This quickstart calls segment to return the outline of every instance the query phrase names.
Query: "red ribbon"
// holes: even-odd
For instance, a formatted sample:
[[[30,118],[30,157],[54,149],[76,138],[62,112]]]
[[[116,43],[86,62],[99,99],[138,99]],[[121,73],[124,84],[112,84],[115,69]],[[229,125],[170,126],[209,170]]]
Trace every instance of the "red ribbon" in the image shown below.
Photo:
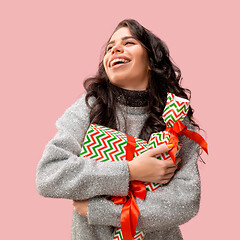
[[[208,154],[207,143],[201,135],[195,132],[186,129],[188,128],[180,121],[178,121],[174,123],[173,127],[167,127],[166,130],[167,131],[171,133],[170,139],[169,140],[169,144],[173,144],[173,148],[169,151],[169,154],[172,159],[174,162],[175,164],[175,158],[177,150],[178,142],[179,141],[178,136],[182,136],[183,135],[189,138],[199,144],[202,149]]]
[[[146,195],[146,190],[145,185],[140,182],[136,181],[131,181],[128,195],[124,197],[112,197],[111,200],[116,204],[124,204],[121,213],[121,228],[124,240],[131,240],[134,238],[136,230],[139,213],[139,209],[136,202],[135,197],[137,197],[144,200],[144,199]]]
[[[145,185],[138,181],[131,181],[130,183],[130,187],[128,195],[123,197],[112,197],[111,200],[116,204],[124,204],[121,213],[121,228],[124,240],[131,240],[134,238],[136,230],[139,213],[139,209],[136,202],[135,197],[142,199],[144,199],[146,195],[146,190]],[[134,153],[136,147],[136,143],[135,138],[129,135],[126,135],[127,137],[126,155],[126,159],[130,161],[133,159]]]
[[[134,137],[130,135],[127,135],[126,133],[127,139],[127,145],[125,149],[126,151],[126,160],[131,161],[133,158],[136,146],[136,141]]]

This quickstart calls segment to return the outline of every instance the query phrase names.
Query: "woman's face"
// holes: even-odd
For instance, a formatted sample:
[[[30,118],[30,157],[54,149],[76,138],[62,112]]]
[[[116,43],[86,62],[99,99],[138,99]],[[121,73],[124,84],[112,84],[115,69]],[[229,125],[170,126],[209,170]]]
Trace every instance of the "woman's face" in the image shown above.
[[[115,32],[112,36],[108,44],[106,49],[106,53],[103,60],[104,67],[110,81],[113,84],[120,87],[131,90],[144,90],[147,88],[149,80],[149,69],[148,58],[146,49],[141,45],[139,41],[134,38],[127,27],[122,27]]]

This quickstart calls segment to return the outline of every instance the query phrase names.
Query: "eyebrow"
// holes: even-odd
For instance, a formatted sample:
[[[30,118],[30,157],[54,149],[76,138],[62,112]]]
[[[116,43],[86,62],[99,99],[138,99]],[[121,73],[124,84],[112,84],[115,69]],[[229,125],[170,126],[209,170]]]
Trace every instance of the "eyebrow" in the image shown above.
[[[125,40],[131,38],[135,39],[135,37],[131,36],[126,36],[120,39]],[[116,41],[110,41],[107,45],[107,46],[115,42]]]

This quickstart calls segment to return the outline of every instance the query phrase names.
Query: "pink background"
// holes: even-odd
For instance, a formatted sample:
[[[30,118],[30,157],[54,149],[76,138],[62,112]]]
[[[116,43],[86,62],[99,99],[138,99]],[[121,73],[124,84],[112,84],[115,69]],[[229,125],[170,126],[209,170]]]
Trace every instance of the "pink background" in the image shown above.
[[[235,156],[233,152],[239,149],[235,127],[238,122],[237,107],[239,89],[237,84],[239,65],[239,8],[238,1],[150,1],[144,1],[142,6],[138,0],[118,1],[79,1],[43,0],[39,1],[25,0],[20,1],[8,0],[0,3],[0,36],[1,122],[1,212],[1,239],[56,239],[61,240],[70,239],[72,210],[72,204],[70,200],[44,198],[38,195],[35,184],[35,173],[37,164],[47,143],[56,133],[55,122],[63,113],[83,93],[82,80],[96,73],[102,47],[109,37],[117,23],[125,18],[134,18],[165,41],[169,47],[171,56],[183,72],[183,86],[192,90],[192,106],[196,110],[195,115],[197,121],[206,132],[205,136],[209,144],[209,156],[203,155],[206,165],[199,163],[202,182],[202,196],[200,212],[195,218],[181,227],[185,240],[216,239],[238,239],[239,209],[239,159],[239,155]]]

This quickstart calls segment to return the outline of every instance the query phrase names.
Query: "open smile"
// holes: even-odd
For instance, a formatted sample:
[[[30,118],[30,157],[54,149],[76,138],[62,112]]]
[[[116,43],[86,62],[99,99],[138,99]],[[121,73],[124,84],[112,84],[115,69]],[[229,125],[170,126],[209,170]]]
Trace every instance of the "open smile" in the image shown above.
[[[125,66],[129,64],[131,62],[120,62],[122,63],[118,62],[120,63],[115,64],[109,68],[112,69],[117,69],[123,67],[121,66]]]
[[[111,58],[108,64],[109,68],[111,68],[117,65],[129,63],[129,62],[132,60],[127,57],[123,55],[117,55],[119,56],[115,56]]]

